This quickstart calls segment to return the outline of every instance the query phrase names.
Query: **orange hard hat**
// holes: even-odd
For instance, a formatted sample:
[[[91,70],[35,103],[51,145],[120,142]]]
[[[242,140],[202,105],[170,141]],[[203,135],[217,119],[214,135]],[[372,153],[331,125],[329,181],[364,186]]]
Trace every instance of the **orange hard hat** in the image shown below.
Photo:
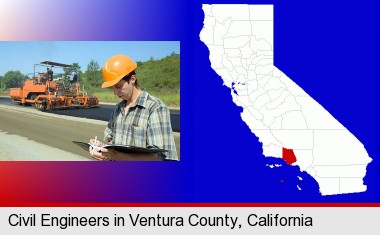
[[[103,74],[104,83],[102,84],[102,88],[110,87],[116,84],[117,83],[124,77],[133,71],[137,68],[137,66],[134,62],[129,56],[123,55],[114,55],[106,61],[104,65],[102,70]]]

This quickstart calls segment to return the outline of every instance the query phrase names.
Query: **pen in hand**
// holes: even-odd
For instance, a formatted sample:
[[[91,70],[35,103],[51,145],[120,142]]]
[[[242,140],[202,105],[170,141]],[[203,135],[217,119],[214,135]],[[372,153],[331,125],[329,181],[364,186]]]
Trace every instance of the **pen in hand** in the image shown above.
[[[92,144],[91,143],[91,147],[97,149],[97,151],[100,151],[101,147],[99,146],[98,145],[97,136],[95,136],[95,138]]]

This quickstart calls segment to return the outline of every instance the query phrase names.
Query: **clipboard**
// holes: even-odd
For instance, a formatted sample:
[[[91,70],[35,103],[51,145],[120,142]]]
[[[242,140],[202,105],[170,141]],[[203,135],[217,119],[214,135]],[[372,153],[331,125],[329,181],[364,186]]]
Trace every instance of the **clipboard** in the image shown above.
[[[129,153],[153,153],[151,154],[157,153],[161,153],[166,152],[168,151],[164,149],[154,148],[145,148],[133,146],[124,145],[108,144],[106,145],[104,145],[103,148],[112,149],[113,149],[117,151]],[[87,151],[91,145],[89,143],[78,141],[71,141],[75,144],[79,146],[83,149]]]

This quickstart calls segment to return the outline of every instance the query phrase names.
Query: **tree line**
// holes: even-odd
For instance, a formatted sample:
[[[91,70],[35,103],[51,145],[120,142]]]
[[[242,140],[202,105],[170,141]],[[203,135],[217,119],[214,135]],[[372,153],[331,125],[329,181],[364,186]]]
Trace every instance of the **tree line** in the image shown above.
[[[136,76],[139,81],[140,86],[147,89],[149,91],[164,93],[177,92],[179,93],[180,85],[180,55],[173,52],[172,54],[162,59],[155,60],[152,56],[149,61],[143,62],[137,62]],[[101,68],[97,61],[92,59],[87,65],[86,70],[82,71],[81,66],[77,63],[73,63],[71,67],[64,68],[64,73],[59,75],[57,74],[53,75],[56,78],[60,77],[62,82],[68,85],[71,72],[74,71],[78,74],[78,78],[82,86],[86,87],[86,90],[93,92],[100,91],[103,78]],[[22,74],[20,71],[9,71],[3,75],[5,76],[0,76],[0,88],[2,91],[7,90],[10,88],[18,87],[22,87],[25,80],[30,79],[27,75]]]

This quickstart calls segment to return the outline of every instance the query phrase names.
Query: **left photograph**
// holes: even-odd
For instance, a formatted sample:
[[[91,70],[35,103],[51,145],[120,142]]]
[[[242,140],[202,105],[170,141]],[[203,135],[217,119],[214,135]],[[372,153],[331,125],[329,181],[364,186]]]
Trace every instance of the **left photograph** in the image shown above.
[[[0,42],[0,140],[1,144],[0,161],[180,161],[180,45],[178,41],[141,42],[137,41],[30,41],[5,42]]]

